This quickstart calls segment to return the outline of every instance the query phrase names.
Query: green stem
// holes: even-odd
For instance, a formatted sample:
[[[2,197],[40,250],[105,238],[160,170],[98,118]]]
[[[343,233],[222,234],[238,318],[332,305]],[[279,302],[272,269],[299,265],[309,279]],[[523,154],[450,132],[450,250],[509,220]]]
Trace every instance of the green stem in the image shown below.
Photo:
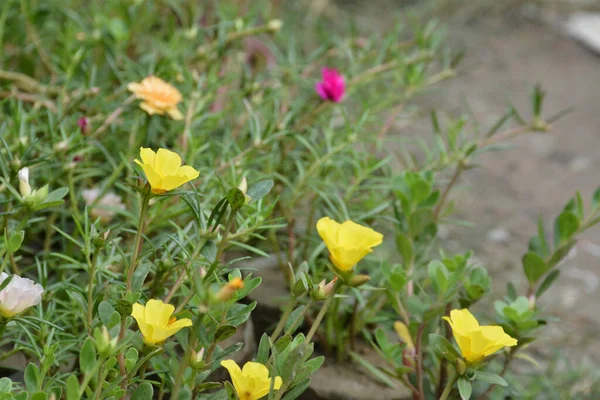
[[[141,252],[142,240],[143,236],[142,234],[146,217],[147,215],[150,196],[149,192],[143,196],[142,200],[142,204],[137,228],[136,236],[134,242],[134,246],[133,253],[130,266],[128,270],[126,284],[127,292],[131,291],[132,285],[132,281],[133,275],[137,266],[140,250]]]
[[[310,343],[316,332],[326,313],[330,306],[340,284],[340,281],[338,280],[329,294],[324,303],[308,333],[305,342]]]
[[[100,400],[101,398],[104,379],[103,380],[104,368],[104,364],[103,362],[99,369],[95,393],[94,396],[94,400]]]
[[[93,303],[94,305],[93,296],[93,287],[95,279],[96,264],[99,252],[99,249],[95,249],[92,258],[91,262],[89,264],[89,283],[87,297],[87,315],[88,331],[91,331],[92,324],[93,318]]]
[[[292,294],[283,314],[282,315],[275,329],[270,338],[274,344],[283,330],[285,325],[285,323],[293,311],[295,306],[297,303],[296,297]]]
[[[446,400],[450,394],[457,378],[458,377],[454,374],[453,374],[448,381],[439,399],[440,400]]]

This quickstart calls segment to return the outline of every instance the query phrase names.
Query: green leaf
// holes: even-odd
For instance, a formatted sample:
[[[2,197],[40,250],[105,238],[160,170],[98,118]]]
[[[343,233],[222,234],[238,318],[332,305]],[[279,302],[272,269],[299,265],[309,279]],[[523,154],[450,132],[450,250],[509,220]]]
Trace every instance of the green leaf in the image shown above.
[[[475,379],[488,383],[497,385],[505,387],[509,384],[500,376],[494,373],[487,372],[481,371],[476,371],[475,375]]]
[[[270,340],[269,336],[265,333],[264,332],[259,343],[256,359],[257,363],[265,364],[267,361],[269,356],[270,344]]]
[[[204,245],[201,251],[201,253],[209,262],[214,263],[216,259],[217,249],[217,247],[213,240],[208,240]]]
[[[548,274],[542,282],[536,292],[536,298],[542,297],[540,296],[551,287],[555,280],[559,277],[560,273],[560,269],[555,269]]]
[[[413,246],[411,240],[404,234],[401,233],[396,236],[396,245],[399,252],[402,257],[405,264],[407,264],[411,262],[413,258]]]
[[[131,400],[145,400],[152,399],[153,397],[153,388],[151,384],[147,382],[143,382],[143,383],[139,385],[133,393],[131,397]]]
[[[230,325],[222,325],[217,328],[217,329],[215,333],[215,340],[214,338],[215,343],[218,343],[223,341],[229,338],[235,334],[237,330],[236,326]]]
[[[302,325],[303,319],[299,318],[300,314],[304,311],[305,307],[304,305],[301,305],[295,309],[290,315],[287,320],[284,327],[284,331],[286,332],[291,329],[293,333],[298,327],[298,326]],[[291,325],[295,323],[296,324],[292,327],[293,326]]]
[[[65,187],[61,188],[59,188],[49,193],[46,198],[44,202],[44,203],[53,202],[57,202],[64,198],[68,193],[69,189]]]
[[[183,387],[180,391],[178,395],[176,400],[191,400],[192,398],[192,394],[189,388],[185,387]]]
[[[32,395],[31,400],[45,400],[48,398],[46,393],[42,392],[37,392]]]
[[[79,391],[79,385],[76,374],[72,374],[67,378],[66,383],[66,400],[80,400]]]
[[[141,289],[148,274],[151,270],[153,263],[145,262],[140,264],[139,264],[134,272],[132,282],[132,287],[133,293]]]
[[[462,400],[469,400],[471,396],[472,392],[472,388],[471,383],[467,379],[463,377],[459,377],[457,383],[458,389]]]
[[[0,379],[0,393],[10,393],[12,389],[12,383],[11,379],[7,378],[8,377],[4,377]]]
[[[250,197],[250,202],[256,201],[266,196],[270,192],[274,185],[274,180],[263,180],[250,185],[247,191],[247,196]]]
[[[41,386],[41,379],[40,372],[36,364],[32,363],[29,363],[26,368],[24,374],[24,379],[26,388],[28,392],[32,393],[37,391]]]
[[[555,222],[554,240],[557,245],[563,242],[570,240],[574,234],[578,231],[580,225],[579,220],[575,214],[568,211],[563,211],[557,218]]]
[[[92,340],[88,337],[81,348],[79,356],[80,367],[83,373],[90,373],[93,369],[97,361],[96,358],[96,350]]]
[[[547,271],[548,267],[545,261],[537,253],[531,252],[527,252],[523,257],[522,262],[524,269],[525,274],[528,280],[531,285],[535,284]]]
[[[446,266],[441,262],[437,260],[433,260],[428,265],[428,275],[432,282],[434,287],[437,294],[441,294],[445,293],[448,287],[448,271]]]
[[[429,339],[430,343],[438,353],[451,363],[454,363],[460,356],[457,351],[454,347],[444,336],[437,334],[430,334]]]
[[[364,368],[376,378],[391,388],[395,388],[396,386],[394,382],[384,373],[371,363],[356,353],[351,351],[350,354],[353,359],[360,365]]]
[[[282,399],[283,400],[294,400],[298,398],[309,386],[311,382],[310,378],[307,378],[295,385],[292,389],[288,391]]]
[[[422,233],[422,232],[434,222],[435,218],[433,210],[429,208],[421,208],[416,211],[410,216],[409,223],[411,236],[415,237]]]
[[[22,245],[25,233],[23,230],[19,230],[21,231],[14,232],[10,234],[10,237],[7,244],[7,248],[9,253],[14,253],[18,251],[21,246]]]
[[[103,325],[105,325],[109,328],[111,328],[110,323],[110,321],[112,316],[115,311],[113,306],[107,301],[104,300],[99,303],[98,308],[98,314]]]
[[[592,206],[594,210],[598,210],[596,209],[600,208],[600,187],[598,187],[594,193],[593,195],[592,202]]]

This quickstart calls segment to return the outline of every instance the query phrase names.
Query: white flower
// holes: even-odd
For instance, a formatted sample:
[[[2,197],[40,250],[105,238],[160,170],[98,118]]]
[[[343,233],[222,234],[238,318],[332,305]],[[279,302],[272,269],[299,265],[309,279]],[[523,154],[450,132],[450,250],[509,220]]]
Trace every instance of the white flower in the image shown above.
[[[112,192],[108,192],[91,208],[90,213],[93,218],[100,218],[104,221],[110,221],[114,216],[116,210],[122,210],[126,208],[122,202],[121,197]],[[83,190],[82,195],[85,201],[86,205],[90,206],[93,204],[100,194],[100,190],[96,188]]]
[[[11,317],[22,312],[28,308],[32,307],[40,303],[42,295],[44,291],[43,287],[29,279],[14,275],[9,283],[0,293],[0,314],[4,317]],[[9,276],[4,272],[0,274],[0,284]]]
[[[29,171],[27,167],[24,167],[18,171],[19,187],[19,189],[21,196],[26,197],[30,195],[31,195],[32,190],[29,184]]]

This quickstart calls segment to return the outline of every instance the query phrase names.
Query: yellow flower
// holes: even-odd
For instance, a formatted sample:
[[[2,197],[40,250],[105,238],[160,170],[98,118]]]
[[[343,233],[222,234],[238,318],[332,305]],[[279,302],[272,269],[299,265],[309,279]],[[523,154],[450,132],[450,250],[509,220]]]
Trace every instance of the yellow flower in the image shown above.
[[[185,183],[198,177],[200,173],[190,166],[181,166],[182,162],[181,158],[177,153],[161,148],[155,153],[151,148],[141,148],[140,153],[141,163],[138,159],[134,160],[137,164],[141,166],[151,186],[153,193],[160,194],[175,189]]]
[[[134,93],[137,98],[143,100],[140,107],[150,115],[156,114],[163,115],[166,113],[175,120],[182,120],[183,116],[176,106],[182,101],[182,95],[176,88],[159,78],[154,76],[148,76],[138,83],[128,83],[128,90]]]
[[[345,271],[350,270],[363,258],[368,254],[374,250],[370,248],[380,245],[383,239],[383,235],[370,228],[359,225],[349,220],[341,224],[327,217],[323,217],[317,223],[317,230],[329,250],[331,262],[340,270]]]
[[[505,333],[502,327],[498,326],[480,326],[475,317],[466,309],[460,310],[452,310],[449,317],[443,317],[450,325],[452,329],[454,337],[464,358],[470,363],[475,363],[507,346],[515,346],[518,341]]]
[[[139,328],[143,336],[144,343],[151,345],[162,343],[168,338],[176,333],[182,328],[192,326],[192,321],[188,318],[184,318],[177,321],[175,317],[171,317],[175,309],[172,305],[163,303],[161,300],[152,300],[147,301],[146,306],[137,303],[133,305],[132,316],[137,322]]]
[[[234,360],[223,360],[220,365],[228,370],[235,389],[237,393],[239,400],[256,400],[260,399],[269,393],[273,378],[269,378],[269,371],[264,365],[256,362],[247,362],[241,369]],[[282,384],[282,380],[280,376],[275,376],[273,386],[274,390],[278,390]]]

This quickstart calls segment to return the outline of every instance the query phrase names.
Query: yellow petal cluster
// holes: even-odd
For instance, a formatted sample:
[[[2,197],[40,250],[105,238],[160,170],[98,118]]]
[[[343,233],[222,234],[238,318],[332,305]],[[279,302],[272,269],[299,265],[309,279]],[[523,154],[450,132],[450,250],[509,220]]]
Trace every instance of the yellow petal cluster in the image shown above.
[[[154,345],[162,343],[168,338],[176,333],[182,328],[192,326],[192,322],[189,318],[185,318],[178,320],[172,316],[175,309],[172,305],[164,303],[160,300],[151,299],[144,305],[137,303],[133,305],[132,316],[137,322],[139,328],[143,336],[144,343],[150,345]]]
[[[150,115],[156,114],[163,115],[166,113],[175,120],[180,120],[184,118],[177,106],[182,100],[182,95],[176,88],[156,76],[148,76],[140,82],[132,83],[128,83],[128,90],[135,94],[136,98],[141,99],[140,107]]]
[[[363,258],[368,254],[373,251],[372,248],[381,244],[383,240],[383,235],[370,228],[357,224],[350,220],[346,221],[341,224],[327,217],[323,217],[317,223],[317,231],[329,250],[331,262],[340,270],[345,271],[350,270]]]
[[[241,370],[234,360],[222,360],[221,365],[228,370],[234,387],[238,396],[239,400],[256,400],[260,399],[268,394],[270,390],[272,380],[274,379],[273,386],[274,390],[278,390],[282,386],[282,381],[281,377],[269,378],[269,371],[263,364],[255,362],[247,362]]]
[[[464,358],[470,363],[475,363],[505,347],[515,346],[518,341],[505,333],[502,327],[498,326],[480,326],[475,317],[465,308],[460,310],[452,310],[449,317],[443,317],[450,325],[452,329],[454,337]]]
[[[140,148],[140,157],[142,161],[134,160],[137,164],[141,166],[147,178],[153,193],[160,194],[175,189],[185,183],[198,177],[200,173],[190,166],[182,166],[182,161],[180,157],[177,153],[161,148],[155,153],[151,148]]]

